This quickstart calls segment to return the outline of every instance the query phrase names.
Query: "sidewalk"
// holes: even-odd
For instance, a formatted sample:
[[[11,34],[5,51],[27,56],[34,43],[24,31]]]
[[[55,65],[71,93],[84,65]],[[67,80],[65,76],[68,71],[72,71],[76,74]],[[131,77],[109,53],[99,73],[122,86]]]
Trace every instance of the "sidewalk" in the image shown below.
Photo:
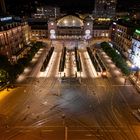
[[[103,61],[104,59],[104,63],[108,69],[108,71],[112,74],[107,76],[111,77],[111,76],[113,77],[117,79],[119,79],[117,80],[121,82],[121,84],[125,85],[123,84],[128,85],[132,85],[130,84],[134,85],[134,86],[139,93],[140,91],[140,81],[137,81],[136,83],[136,76],[132,75],[131,75],[128,77],[124,76],[124,75],[119,68],[118,69],[112,61],[110,57],[106,55],[106,53],[101,50],[100,49],[99,54],[101,57]]]
[[[140,92],[140,81],[138,80],[137,80],[136,76],[132,75],[130,75],[130,78],[129,78],[132,84],[134,85],[138,92]]]
[[[41,68],[42,64],[46,57],[48,50],[48,48],[41,48],[35,55],[32,60],[29,64],[29,66],[25,68],[22,74],[19,74],[21,75],[17,78],[16,83],[22,83],[26,78],[27,77],[35,77]]]

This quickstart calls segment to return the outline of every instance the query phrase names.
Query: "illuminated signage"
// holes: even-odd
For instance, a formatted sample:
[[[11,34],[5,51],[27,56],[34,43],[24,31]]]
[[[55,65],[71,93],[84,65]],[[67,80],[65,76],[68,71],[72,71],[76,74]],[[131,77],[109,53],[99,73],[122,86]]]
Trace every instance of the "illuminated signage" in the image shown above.
[[[0,21],[5,21],[12,20],[12,17],[2,17],[4,18],[0,18]]]
[[[90,30],[85,30],[85,34],[90,34]]]
[[[140,34],[140,30],[137,30],[136,28],[135,33],[136,33]]]
[[[55,34],[55,30],[53,29],[51,29],[50,32],[51,34]]]
[[[112,23],[115,25],[118,23],[114,22]]]
[[[132,43],[131,50],[129,50],[129,57],[131,61],[134,66],[140,68],[140,60],[139,62],[140,58],[140,41],[135,39],[132,39]]]
[[[55,31],[56,30],[52,29],[50,31],[50,39],[55,39],[56,38]]]

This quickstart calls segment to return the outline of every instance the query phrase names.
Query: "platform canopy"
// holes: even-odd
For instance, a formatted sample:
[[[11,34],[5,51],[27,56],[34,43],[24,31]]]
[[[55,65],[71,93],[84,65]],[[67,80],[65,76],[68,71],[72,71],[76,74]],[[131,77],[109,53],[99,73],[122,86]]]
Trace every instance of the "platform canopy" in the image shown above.
[[[83,25],[83,21],[79,18],[75,16],[71,15],[66,15],[68,16],[65,16],[59,19],[57,23],[57,26],[62,27],[82,27]]]

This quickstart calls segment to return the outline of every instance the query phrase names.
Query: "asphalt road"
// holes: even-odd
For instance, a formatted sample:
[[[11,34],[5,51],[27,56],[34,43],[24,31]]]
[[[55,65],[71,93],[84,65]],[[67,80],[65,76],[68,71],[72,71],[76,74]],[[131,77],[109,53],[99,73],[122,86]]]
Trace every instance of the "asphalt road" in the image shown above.
[[[23,139],[31,140],[140,140],[140,123],[131,113],[139,107],[140,107],[140,95],[136,91],[131,83],[125,84],[119,80],[119,76],[117,77],[111,76],[108,78],[104,78],[96,76],[91,70],[91,64],[87,58],[84,50],[80,52],[81,62],[82,60],[83,73],[80,82],[78,78],[71,78],[67,77],[64,81],[61,81],[59,77],[56,76],[59,63],[59,59],[61,51],[61,49],[55,52],[56,57],[54,57],[57,61],[51,60],[52,66],[50,67],[48,75],[45,77],[28,77],[24,83],[13,89],[9,89],[9,91],[3,91],[0,95],[0,140],[25,140]],[[63,44],[57,41],[53,45],[60,46]],[[73,63],[71,58],[67,63],[71,63],[67,65],[69,66]],[[73,72],[69,71],[70,75]],[[109,75],[112,75],[111,71]]]

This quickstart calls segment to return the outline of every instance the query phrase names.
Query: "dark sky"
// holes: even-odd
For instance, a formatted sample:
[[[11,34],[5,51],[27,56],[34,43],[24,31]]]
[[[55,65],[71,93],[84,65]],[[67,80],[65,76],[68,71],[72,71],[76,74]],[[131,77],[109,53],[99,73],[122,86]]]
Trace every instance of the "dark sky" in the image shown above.
[[[39,6],[40,4],[42,5],[46,4],[49,5],[53,5],[60,6],[62,11],[66,11],[77,12],[75,11],[91,12],[94,8],[94,0],[5,0],[8,11],[12,11],[16,12],[21,11],[27,11],[28,13],[28,9],[30,11],[34,11],[36,9],[35,6]],[[140,4],[140,0],[118,0],[118,5],[116,6],[120,9],[124,9],[122,10],[126,9],[126,10],[133,5],[135,5]]]

